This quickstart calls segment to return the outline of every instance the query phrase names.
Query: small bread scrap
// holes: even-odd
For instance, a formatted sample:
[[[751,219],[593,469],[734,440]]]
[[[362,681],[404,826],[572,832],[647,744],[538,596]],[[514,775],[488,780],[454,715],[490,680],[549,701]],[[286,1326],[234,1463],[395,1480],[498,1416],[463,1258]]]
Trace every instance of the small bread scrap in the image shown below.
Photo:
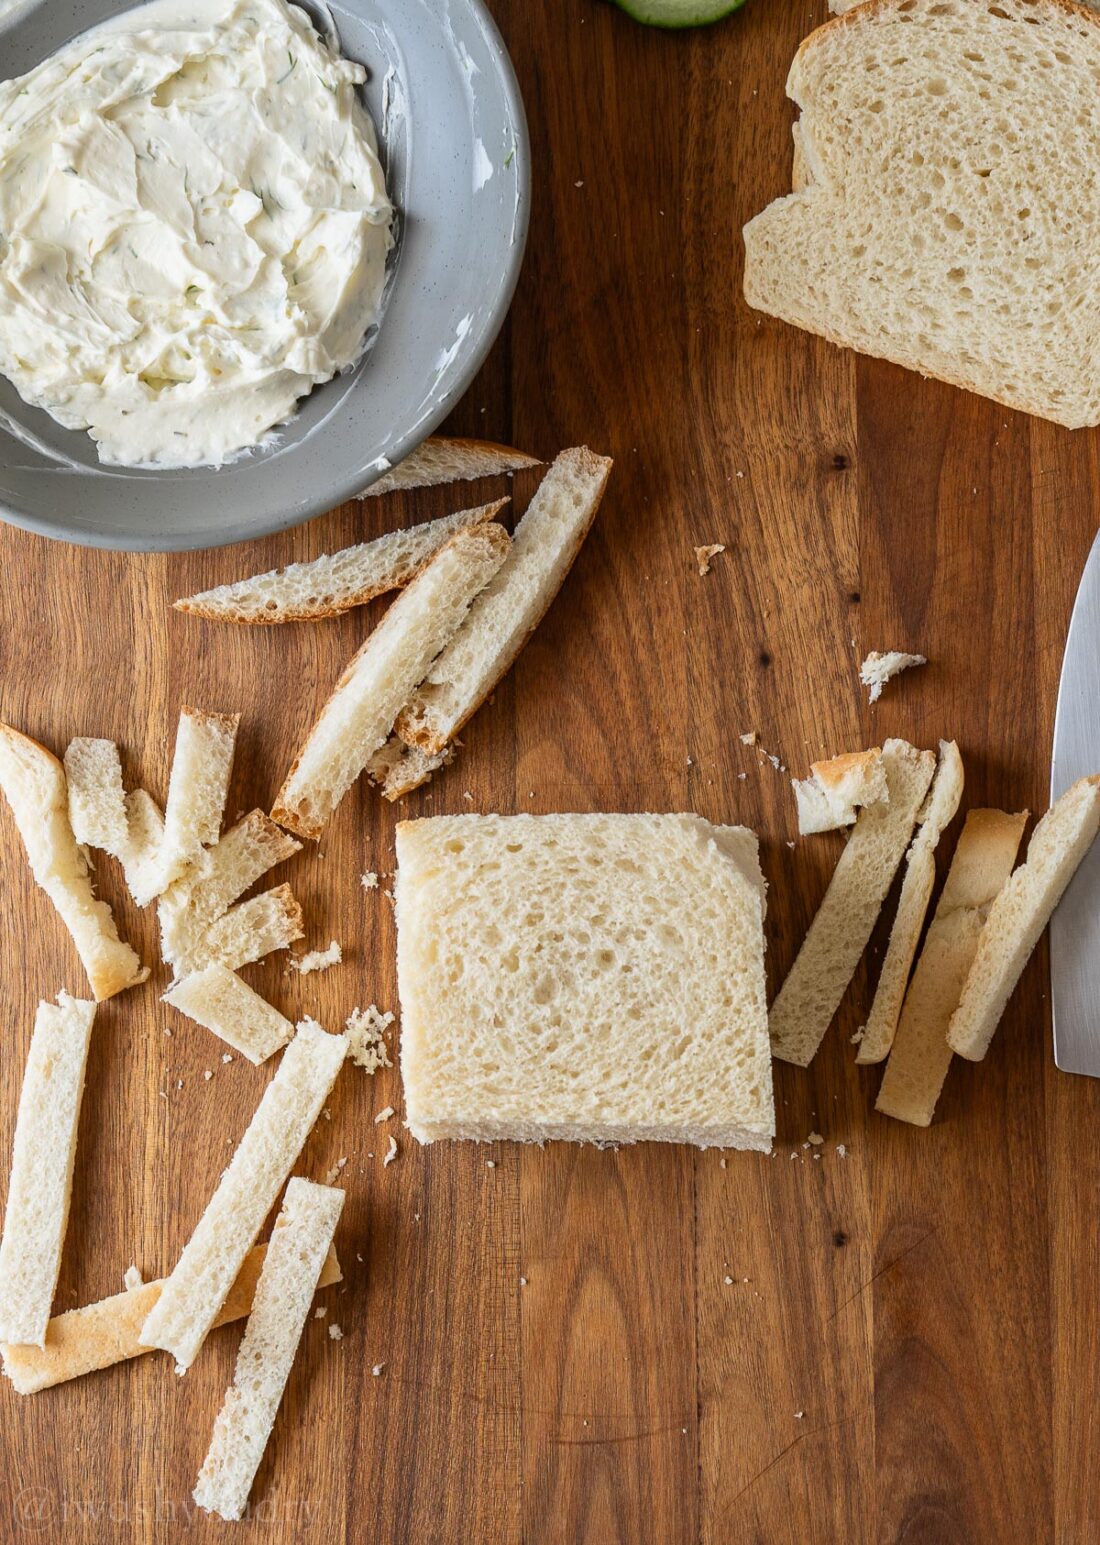
[[[237,904],[211,925],[201,939],[190,946],[189,955],[192,970],[199,970],[212,963],[220,963],[232,972],[273,952],[287,948],[305,935],[302,910],[288,885],[284,884]]]
[[[502,526],[489,522],[457,533],[397,598],[346,668],[303,745],[276,800],[272,818],[300,836],[317,839],[345,794],[389,737],[395,720],[436,657],[465,621],[473,602],[503,564],[512,543]]]
[[[809,779],[792,779],[798,814],[798,831],[802,835],[832,831],[855,823],[858,808],[888,799],[888,788],[881,748],[875,747],[866,751],[843,754],[811,765]]]
[[[239,1348],[233,1379],[215,1422],[210,1445],[193,1492],[194,1501],[204,1510],[216,1513],[228,1521],[242,1518],[255,1475],[261,1462],[344,1201],[344,1191],[296,1177],[289,1182],[261,1270],[246,1328]]]
[[[325,620],[362,605],[387,592],[407,586],[456,532],[496,519],[509,501],[505,499],[465,510],[326,555],[206,591],[174,602],[175,608],[211,620],[253,625]]]
[[[769,1019],[773,1055],[781,1060],[808,1067],[836,1013],[863,954],[891,884],[903,857],[935,770],[935,755],[895,739],[886,741],[882,754],[887,776],[889,799],[862,809],[823,900],[790,971],[771,1007]]]
[[[172,1351],[180,1373],[190,1366],[220,1310],[250,1248],[319,1115],[348,1052],[347,1035],[330,1035],[310,1019],[302,1021],[196,1228],[140,1332],[141,1344]]]
[[[921,954],[907,992],[876,1104],[878,1112],[922,1127],[930,1124],[953,1055],[946,1032],[977,950],[988,911],[1012,872],[1028,813],[1013,815],[994,810],[969,811]]]
[[[857,1063],[868,1064],[882,1061],[890,1050],[935,881],[935,852],[940,838],[958,810],[964,786],[964,768],[956,742],[940,742],[940,761],[909,852],[898,906],[869,1016],[858,1046]]]
[[[66,1231],[87,1058],[96,1004],[74,999],[62,991],[56,1004],[39,1002],[18,1108],[10,1180],[0,1248],[0,1342],[44,1347]]]
[[[511,447],[476,439],[429,437],[399,463],[364,490],[358,498],[378,497],[391,492],[506,474],[541,465],[539,459]]]
[[[79,737],[69,743],[64,756],[64,768],[67,781],[70,823],[76,840],[81,845],[98,848],[120,859],[129,844],[129,829],[118,746],[108,739]]]
[[[444,747],[438,754],[431,755],[416,747],[407,745],[394,734],[374,753],[366,767],[367,776],[373,784],[379,787],[384,798],[391,802],[403,797],[429,780],[434,772],[454,759],[455,751],[453,746]]]
[[[515,531],[512,547],[499,572],[475,602],[462,628],[411,690],[395,727],[401,739],[433,756],[440,754],[506,673],[557,594],[595,518],[613,463],[582,446],[563,451],[550,467]]]
[[[120,939],[109,904],[94,897],[88,863],[73,834],[69,818],[68,790],[62,763],[44,747],[9,726],[0,724],[0,786],[9,802],[35,881],[49,896],[75,943],[97,1003],[147,979],[149,973],[131,947]]]
[[[984,1058],[1008,1001],[1033,950],[1071,879],[1094,841],[1100,824],[1100,774],[1078,780],[1062,795],[1037,824],[1029,844],[1026,862],[1013,874],[993,903],[972,965],[948,1031],[948,1043],[957,1054],[975,1062]]]
[[[886,684],[893,678],[905,670],[927,664],[927,659],[923,655],[894,651],[882,652],[872,651],[860,665],[860,681],[869,688],[869,705],[878,701]]]
[[[6,1345],[0,1347],[6,1375],[17,1393],[25,1396],[143,1355],[152,1350],[139,1342],[139,1330],[160,1297],[165,1282],[159,1279],[53,1317],[48,1324],[44,1348]],[[243,1318],[250,1310],[267,1245],[257,1245],[250,1251],[211,1328]],[[317,1284],[318,1289],[341,1282],[342,1276],[335,1250],[330,1248]]]
[[[257,1066],[289,1042],[294,1032],[293,1024],[233,972],[217,961],[186,975],[165,992],[162,1000],[213,1033]]]

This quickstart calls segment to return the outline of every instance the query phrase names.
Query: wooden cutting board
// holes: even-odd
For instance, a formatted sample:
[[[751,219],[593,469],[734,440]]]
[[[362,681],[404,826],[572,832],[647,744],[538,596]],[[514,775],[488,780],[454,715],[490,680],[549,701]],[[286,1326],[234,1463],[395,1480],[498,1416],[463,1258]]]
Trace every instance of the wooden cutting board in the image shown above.
[[[884,942],[881,932],[811,1070],[776,1066],[779,1136],[773,1158],[652,1146],[629,1150],[416,1145],[402,1130],[398,1072],[345,1071],[298,1169],[319,1178],[344,1156],[348,1201],[337,1242],[346,1278],[308,1329],[255,1491],[254,1537],[381,1545],[657,1545],[895,1541],[1087,1541],[1100,1533],[1095,1215],[1100,1185],[1100,1084],[1057,1074],[1051,1062],[1045,946],[1030,965],[986,1063],[953,1067],[934,1127],[920,1132],[871,1114],[879,1072],[855,1068],[850,1034],[862,1021]],[[397,812],[358,788],[319,847],[284,868],[307,913],[309,946],[341,940],[345,965],[302,981],[277,960],[248,974],[281,1007],[337,1028],[354,1006],[395,1007],[392,905],[358,878],[372,868],[390,885],[395,816],[458,811],[691,810],[758,829],[769,881],[769,973],[780,980],[823,891],[840,839],[798,843],[787,776],[738,740],[748,729],[794,773],[815,756],[903,735],[925,746],[955,735],[966,758],[968,803],[1044,809],[1057,674],[1070,607],[1100,507],[1100,444],[829,346],[748,312],[741,299],[741,223],[790,184],[790,117],[782,82],[799,38],[824,17],[824,3],[751,1],[730,23],[691,35],[650,33],[603,4],[494,1],[526,94],[536,164],[529,254],[508,328],[449,427],[550,454],[580,440],[617,459],[605,507],[561,597],[447,773]],[[206,625],[170,610],[173,597],[474,502],[477,488],[348,505],[300,530],[243,548],[147,559],[80,551],[3,529],[0,713],[60,751],[74,733],[117,737],[128,776],[163,796],[179,704],[243,712],[230,814],[270,803],[300,736],[379,610],[321,625],[250,631]],[[152,984],[103,1006],[94,1035],[59,1308],[116,1292],[131,1261],[149,1277],[171,1269],[269,1078],[161,1005]],[[0,1383],[0,1539],[204,1539],[226,1527],[193,1517],[190,1495],[239,1336],[220,1330],[184,1380],[158,1355],[22,1401]],[[36,999],[85,984],[67,937],[30,878],[7,808],[0,812],[5,1052],[0,1075],[0,1144],[8,1147]],[[918,649],[931,659],[867,709],[856,666],[870,648]],[[151,960],[154,928],[124,900],[114,865],[100,862],[101,889]],[[701,579],[691,549],[715,541],[727,547]]]

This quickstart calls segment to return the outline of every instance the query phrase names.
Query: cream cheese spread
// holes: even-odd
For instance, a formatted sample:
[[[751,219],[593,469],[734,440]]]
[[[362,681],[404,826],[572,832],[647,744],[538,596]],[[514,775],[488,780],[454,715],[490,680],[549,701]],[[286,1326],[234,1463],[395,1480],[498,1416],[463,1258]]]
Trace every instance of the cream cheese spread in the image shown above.
[[[89,430],[105,463],[167,467],[217,464],[256,444],[292,413],[299,397],[355,361],[379,312],[393,221],[372,125],[356,94],[364,69],[338,56],[320,39],[303,10],[279,0],[154,0],[84,35],[21,78],[0,83],[0,367],[25,399],[69,428]]]

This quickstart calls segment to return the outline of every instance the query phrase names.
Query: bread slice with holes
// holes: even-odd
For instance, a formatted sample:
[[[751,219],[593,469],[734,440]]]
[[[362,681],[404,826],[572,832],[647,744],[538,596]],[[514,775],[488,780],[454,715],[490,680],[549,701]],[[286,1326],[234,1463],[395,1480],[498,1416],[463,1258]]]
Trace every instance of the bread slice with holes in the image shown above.
[[[745,294],[750,305],[841,344],[890,360],[1072,428],[1100,423],[1100,281],[1088,255],[1100,217],[1100,117],[1095,108],[1100,67],[1100,17],[1063,0],[872,0],[818,29],[803,42],[790,71],[786,90],[800,108],[800,191],[779,199],[746,226]]]
[[[1100,830],[1100,774],[1079,780],[1057,800],[1036,826],[1030,841],[1026,861],[1012,876],[994,901],[956,1010],[952,1016],[947,1037],[953,1052],[975,1062],[983,1059],[1013,991],[1047,923]]]
[[[440,653],[464,623],[474,601],[505,562],[511,543],[505,530],[493,522],[457,533],[394,602],[345,670],[296,759],[276,801],[272,818],[301,836],[317,839],[341,800],[391,734],[397,716]]]
[[[71,829],[66,778],[61,762],[44,747],[8,726],[0,724],[0,786],[9,803],[37,885],[46,892],[72,937],[98,1002],[145,980],[149,974],[132,948],[120,939],[110,905],[94,896],[88,862]]]
[[[176,601],[175,608],[211,620],[254,625],[325,620],[362,605],[387,592],[406,586],[457,532],[496,519],[509,500],[503,499],[382,536],[337,552],[229,584]]]
[[[888,799],[888,789],[881,748],[875,747],[863,752],[843,754],[811,765],[809,779],[792,779],[792,786],[796,799],[799,835],[822,833],[854,824],[857,817],[857,808]]]
[[[360,494],[360,498],[378,497],[391,492],[507,474],[541,465],[539,459],[511,447],[475,439],[430,437]]]
[[[483,702],[510,667],[556,595],[590,529],[604,492],[613,462],[582,446],[563,451],[550,467],[525,514],[517,524],[509,557],[471,610],[469,618],[420,683],[395,725],[400,738],[434,756],[439,754]]]
[[[754,834],[741,828],[716,827],[693,815],[454,816],[401,823],[397,829],[396,905],[402,1065],[409,1128],[421,1143],[450,1138],[626,1143],[648,1140],[768,1150],[774,1129],[764,978],[764,890]]]
[[[935,771],[936,757],[899,740],[888,740],[882,748],[890,798],[862,809],[821,904],[792,967],[771,1007],[770,1024],[773,1054],[781,1060],[808,1067],[838,1009],[863,954],[891,884],[903,858]]]

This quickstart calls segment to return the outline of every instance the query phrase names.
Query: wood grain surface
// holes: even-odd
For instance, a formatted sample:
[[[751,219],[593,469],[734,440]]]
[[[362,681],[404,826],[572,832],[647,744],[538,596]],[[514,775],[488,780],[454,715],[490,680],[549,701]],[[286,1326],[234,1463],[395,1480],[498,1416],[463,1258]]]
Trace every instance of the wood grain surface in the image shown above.
[[[1056,1073],[1051,1060],[1045,944],[1029,967],[986,1062],[953,1066],[934,1127],[920,1132],[871,1114],[880,1071],[856,1068],[849,1036],[865,1014],[885,939],[882,929],[812,1068],[775,1067],[779,1136],[773,1157],[685,1150],[443,1145],[421,1150],[404,1132],[398,1072],[346,1069],[297,1169],[318,1179],[343,1155],[348,1199],[337,1242],[346,1277],[308,1328],[253,1496],[245,1537],[388,1545],[852,1545],[863,1541],[1083,1543],[1100,1538],[1096,1210],[1100,1184],[1100,1084]],[[798,40],[824,16],[824,0],[753,0],[727,24],[690,35],[645,31],[604,3],[492,0],[527,97],[535,181],[530,249],[508,326],[449,429],[513,441],[544,456],[579,440],[617,459],[605,505],[562,595],[492,703],[470,724],[458,762],[397,812],[357,787],[320,845],[281,869],[306,906],[309,947],[340,939],[346,963],[302,980],[277,959],[245,973],[282,1008],[337,1028],[355,1005],[395,1008],[393,909],[359,874],[392,872],[394,818],[408,812],[686,809],[758,829],[769,883],[769,976],[781,980],[826,884],[839,838],[798,843],[787,776],[738,739],[747,729],[798,774],[814,756],[904,735],[925,746],[957,736],[967,764],[967,802],[1045,809],[1054,701],[1067,620],[1100,505],[1100,438],[1051,427],[879,363],[860,360],[749,312],[741,299],[741,223],[790,184],[790,110],[782,85]],[[229,814],[271,802],[296,743],[380,607],[322,625],[250,631],[204,624],[170,610],[173,597],[471,503],[492,485],[351,504],[294,532],[251,546],[169,558],[95,554],[0,530],[0,714],[61,752],[73,734],[117,737],[128,777],[163,796],[180,703],[243,712]],[[151,1276],[171,1269],[270,1077],[159,1003],[156,981],[102,1007],[94,1034],[59,1309],[117,1291],[131,1261]],[[233,1362],[240,1327],[217,1330],[184,1380],[160,1354],[23,1400],[0,1382],[0,1540],[218,1539],[231,1527],[197,1516],[189,1497]],[[7,807],[0,811],[0,918],[6,1051],[0,1066],[0,1144],[8,1148],[36,1000],[85,983],[67,935],[31,880]],[[918,649],[931,658],[868,710],[856,667],[869,648]],[[113,862],[96,869],[128,935],[153,959],[153,921],[127,903]],[[704,579],[692,547],[726,543]],[[520,508],[536,481],[515,481]],[[382,1167],[391,1130],[400,1156]]]

